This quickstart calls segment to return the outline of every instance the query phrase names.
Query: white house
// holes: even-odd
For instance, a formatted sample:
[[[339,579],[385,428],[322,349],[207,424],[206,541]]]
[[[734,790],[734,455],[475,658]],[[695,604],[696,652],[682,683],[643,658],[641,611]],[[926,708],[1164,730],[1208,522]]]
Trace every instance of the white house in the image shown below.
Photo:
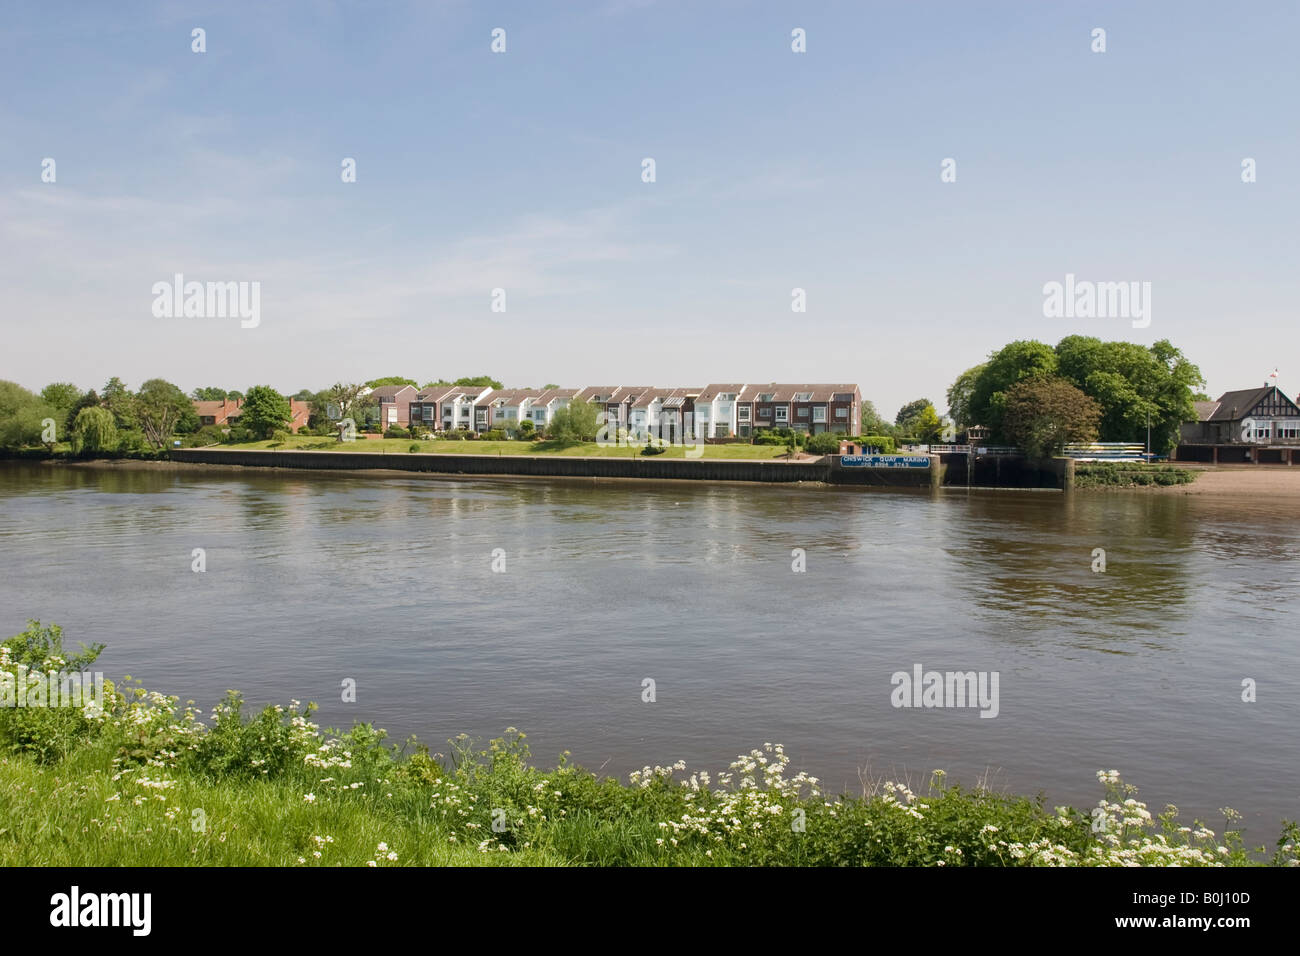
[[[738,397],[744,390],[746,386],[742,384],[710,384],[703,389],[695,400],[694,407],[694,428],[696,437],[713,438],[733,436],[738,434],[738,423],[737,419]]]
[[[566,406],[580,390],[572,389],[553,388],[545,391],[528,403],[526,415],[538,431],[542,431],[549,425],[557,410]]]

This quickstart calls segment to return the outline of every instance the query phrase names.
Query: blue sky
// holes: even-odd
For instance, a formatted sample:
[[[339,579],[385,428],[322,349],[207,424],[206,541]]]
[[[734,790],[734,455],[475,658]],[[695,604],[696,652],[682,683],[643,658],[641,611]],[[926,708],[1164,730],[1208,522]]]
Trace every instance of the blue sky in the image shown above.
[[[133,385],[159,374],[183,386],[272,384],[285,391],[398,373],[423,380],[487,372],[512,384],[856,381],[886,415],[922,394],[939,404],[954,376],[1009,340],[1087,334],[1146,343],[1168,337],[1202,367],[1212,393],[1260,384],[1275,366],[1292,396],[1299,392],[1300,183],[1295,45],[1300,19],[1296,4],[1104,3],[775,3],[596,0],[590,3],[58,3],[7,9],[0,32],[0,312],[6,333],[0,375],[36,389],[54,379],[97,387],[113,374]],[[1152,325],[1139,331],[1125,319],[1045,319],[1041,287],[1068,274],[1097,281],[1150,281]],[[190,280],[261,282],[261,324],[248,330],[231,318],[154,318],[151,287],[178,272]],[[356,158],[357,183],[340,182],[342,158]],[[790,52],[792,28],[807,30],[807,53]],[[1241,183],[1242,158],[1257,160],[1258,182]],[[192,28],[206,29],[207,53],[190,52]],[[807,313],[790,311],[793,287],[807,290]],[[492,288],[506,288],[507,312],[490,311]],[[489,51],[494,27],[506,29],[507,53]],[[1107,30],[1107,52],[1092,53],[1092,28]],[[657,182],[641,182],[642,158],[655,158]],[[940,182],[940,163],[955,158],[957,182]],[[57,182],[41,182],[43,158],[56,159]]]

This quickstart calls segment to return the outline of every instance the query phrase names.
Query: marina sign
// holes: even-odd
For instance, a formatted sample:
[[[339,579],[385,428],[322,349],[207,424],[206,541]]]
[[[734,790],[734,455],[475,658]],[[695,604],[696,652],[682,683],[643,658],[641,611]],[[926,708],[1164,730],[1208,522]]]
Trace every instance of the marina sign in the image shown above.
[[[929,456],[876,455],[847,455],[840,457],[840,465],[847,467],[892,468],[926,468],[930,467],[931,460]]]

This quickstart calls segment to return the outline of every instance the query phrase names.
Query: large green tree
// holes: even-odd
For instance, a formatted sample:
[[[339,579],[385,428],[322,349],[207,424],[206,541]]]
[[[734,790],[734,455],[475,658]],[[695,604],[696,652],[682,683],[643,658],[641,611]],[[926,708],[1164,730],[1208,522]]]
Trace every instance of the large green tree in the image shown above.
[[[261,439],[269,438],[277,430],[286,429],[291,418],[291,411],[289,400],[270,386],[261,385],[251,387],[248,391],[241,409],[239,425]]]
[[[71,442],[74,453],[78,454],[111,451],[117,448],[120,440],[114,417],[107,409],[97,405],[82,408],[78,413],[71,430]]]
[[[975,388],[979,377],[987,366],[986,362],[963,371],[948,389],[946,395],[948,406],[948,414],[958,428],[965,428],[978,423],[972,418],[973,410],[971,404]]]
[[[90,407],[101,407],[101,401],[95,389],[90,389],[78,398],[69,409],[64,419],[64,434],[71,434],[77,416],[82,409]]]
[[[101,404],[113,414],[116,426],[119,431],[130,431],[138,429],[139,424],[135,416],[134,397],[128,387],[115,375],[106,383],[101,391]]]
[[[49,384],[42,389],[40,396],[54,411],[56,419],[61,422],[66,420],[68,413],[81,397],[82,393],[78,386],[70,383],[59,382]]]
[[[0,381],[0,447],[15,449],[41,443],[46,420],[54,417],[55,411],[47,402],[27,389],[11,381]]]
[[[1101,410],[1096,401],[1062,378],[1053,376],[1041,376],[1020,380],[1004,393],[1002,429],[1005,437],[1020,448],[1031,458],[1044,458],[1060,454],[1067,443],[1095,441]]]
[[[1119,341],[1104,342],[1096,338],[1076,335],[1064,338],[1056,347],[1061,375],[1096,400],[1101,410],[1099,433],[1103,441],[1128,442],[1144,441],[1150,423],[1153,450],[1164,452],[1177,443],[1181,423],[1194,418],[1195,389],[1205,385],[1200,370],[1167,340],[1159,340],[1151,346]]]
[[[1057,368],[1057,358],[1052,346],[1032,340],[1021,340],[1010,343],[994,353],[976,379],[969,398],[968,424],[988,425],[995,437],[1003,438],[1001,427],[1007,391],[1018,382],[1027,379],[1055,375]]]
[[[178,386],[160,378],[154,378],[143,383],[135,396],[135,416],[146,439],[154,449],[160,449],[168,444],[178,425],[188,416],[194,416],[192,403]],[[193,423],[197,426],[197,417]]]

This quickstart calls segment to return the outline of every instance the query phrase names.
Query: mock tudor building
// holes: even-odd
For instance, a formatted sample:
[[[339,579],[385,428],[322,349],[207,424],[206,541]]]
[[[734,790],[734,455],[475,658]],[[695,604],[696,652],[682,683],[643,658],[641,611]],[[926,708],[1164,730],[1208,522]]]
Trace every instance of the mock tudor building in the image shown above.
[[[1273,384],[1256,388],[1225,392],[1215,401],[1194,403],[1197,419],[1180,426],[1180,441],[1175,453],[1176,460],[1221,463],[1300,463],[1300,406]]]

